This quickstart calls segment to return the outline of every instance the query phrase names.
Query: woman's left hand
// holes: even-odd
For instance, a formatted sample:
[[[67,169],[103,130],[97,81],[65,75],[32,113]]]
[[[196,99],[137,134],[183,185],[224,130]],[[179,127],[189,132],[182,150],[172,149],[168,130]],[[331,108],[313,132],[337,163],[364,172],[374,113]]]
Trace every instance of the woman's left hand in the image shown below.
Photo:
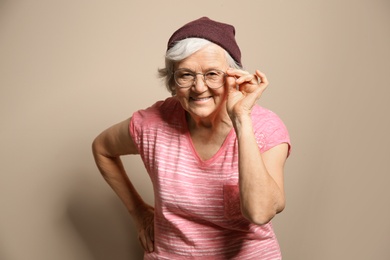
[[[250,115],[252,109],[261,96],[261,95],[268,85],[268,81],[264,73],[263,73],[258,70],[256,70],[255,74],[250,74],[249,72],[242,70],[229,68],[227,71],[228,78],[227,81],[229,91],[227,99],[227,110],[230,117],[233,120],[241,116]]]

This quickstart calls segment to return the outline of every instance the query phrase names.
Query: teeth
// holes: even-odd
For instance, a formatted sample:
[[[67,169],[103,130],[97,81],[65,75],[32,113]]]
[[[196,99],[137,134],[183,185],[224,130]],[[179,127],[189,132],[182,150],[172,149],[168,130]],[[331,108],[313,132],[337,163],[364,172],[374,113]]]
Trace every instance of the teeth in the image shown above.
[[[207,98],[192,98],[197,101],[201,101],[209,99],[209,97],[205,97]]]

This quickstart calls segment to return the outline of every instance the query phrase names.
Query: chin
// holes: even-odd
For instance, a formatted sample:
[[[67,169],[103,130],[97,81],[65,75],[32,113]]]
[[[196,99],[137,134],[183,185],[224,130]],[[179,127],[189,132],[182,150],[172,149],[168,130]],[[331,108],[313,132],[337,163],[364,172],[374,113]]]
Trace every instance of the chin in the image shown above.
[[[189,113],[192,118],[197,119],[195,118],[203,119],[211,117],[216,111],[215,110],[203,109],[194,109],[196,110],[191,109],[187,111],[189,112]]]

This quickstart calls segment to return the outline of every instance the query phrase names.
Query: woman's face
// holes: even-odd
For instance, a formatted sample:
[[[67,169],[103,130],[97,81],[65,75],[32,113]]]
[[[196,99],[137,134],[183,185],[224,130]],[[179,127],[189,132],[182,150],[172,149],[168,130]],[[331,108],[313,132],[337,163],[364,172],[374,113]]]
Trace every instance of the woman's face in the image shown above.
[[[226,107],[225,101],[227,95],[227,91],[225,86],[215,89],[209,88],[205,83],[202,75],[197,75],[195,83],[190,88],[181,88],[176,85],[176,97],[180,102],[183,107],[195,121],[211,120],[217,116],[220,112],[225,111]],[[220,70],[224,72],[228,69],[228,65],[224,50],[216,44],[211,44],[198,51],[179,63],[175,69],[186,69],[196,73],[204,73],[213,69]]]

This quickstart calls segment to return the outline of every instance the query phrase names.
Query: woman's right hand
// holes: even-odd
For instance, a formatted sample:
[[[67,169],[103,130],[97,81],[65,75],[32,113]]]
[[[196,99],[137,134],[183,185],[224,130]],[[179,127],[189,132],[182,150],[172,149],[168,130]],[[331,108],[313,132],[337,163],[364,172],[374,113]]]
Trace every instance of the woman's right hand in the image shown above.
[[[144,250],[149,253],[154,251],[154,208],[149,205],[145,204],[146,205],[141,208],[140,208],[137,215],[134,219],[138,234],[138,238]]]
[[[130,154],[138,154],[138,149],[135,143],[129,133],[129,126],[131,119],[130,118],[107,129],[95,138],[92,147],[94,157],[97,165],[102,175],[106,181],[112,188],[122,201],[130,214],[136,227],[138,234],[138,238],[142,246],[146,252],[150,252],[154,251],[154,208],[145,203],[132,184],[123,166],[120,156]]]

